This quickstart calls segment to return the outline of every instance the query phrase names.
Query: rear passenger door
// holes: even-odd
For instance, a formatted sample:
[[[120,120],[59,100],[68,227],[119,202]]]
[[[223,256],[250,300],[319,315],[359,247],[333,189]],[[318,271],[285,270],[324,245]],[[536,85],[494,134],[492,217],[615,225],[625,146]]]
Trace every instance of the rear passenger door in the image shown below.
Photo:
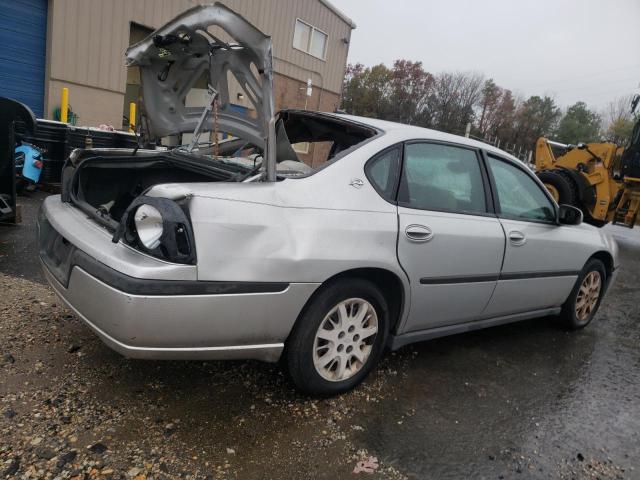
[[[493,211],[493,206],[488,196],[488,178],[477,150],[457,145],[416,141],[405,144],[402,170],[398,191],[398,209],[399,225],[398,254],[399,262],[410,278],[411,288],[411,306],[404,332],[421,330],[474,320],[480,317],[492,294],[500,271],[505,243],[503,230]]]

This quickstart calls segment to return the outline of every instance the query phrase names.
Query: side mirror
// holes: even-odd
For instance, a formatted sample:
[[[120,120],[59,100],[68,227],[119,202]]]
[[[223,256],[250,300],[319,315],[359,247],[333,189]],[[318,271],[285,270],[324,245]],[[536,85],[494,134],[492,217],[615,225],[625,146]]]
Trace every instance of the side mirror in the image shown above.
[[[570,205],[563,204],[559,206],[558,215],[558,224],[565,225],[578,225],[582,223],[583,219],[583,214],[581,210],[575,207]]]

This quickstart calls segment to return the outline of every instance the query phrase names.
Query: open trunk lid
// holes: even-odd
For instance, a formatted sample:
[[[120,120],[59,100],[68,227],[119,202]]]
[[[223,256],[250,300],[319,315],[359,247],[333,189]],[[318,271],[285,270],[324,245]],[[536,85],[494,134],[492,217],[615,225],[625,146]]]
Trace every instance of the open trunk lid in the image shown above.
[[[209,118],[213,113],[213,101],[216,97],[218,101],[217,121],[220,131],[242,138],[267,152],[270,135],[270,125],[273,115],[272,45],[271,38],[260,31],[241,16],[220,3],[191,8],[154,32],[142,41],[126,50],[126,64],[140,67],[142,93],[145,118],[143,124],[152,139],[174,134],[212,131],[214,122]],[[256,115],[250,118],[242,112],[235,111],[231,106],[228,76],[234,76],[243,90]],[[209,105],[202,107],[186,107],[185,103],[187,94],[203,76],[208,76]],[[226,42],[213,32],[222,30],[224,36],[233,39]]]

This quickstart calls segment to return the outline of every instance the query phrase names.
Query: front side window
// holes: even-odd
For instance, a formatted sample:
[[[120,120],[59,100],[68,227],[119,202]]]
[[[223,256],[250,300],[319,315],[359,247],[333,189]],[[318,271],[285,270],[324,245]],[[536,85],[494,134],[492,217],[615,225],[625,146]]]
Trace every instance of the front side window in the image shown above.
[[[489,156],[488,164],[495,181],[500,211],[502,216],[529,221],[555,221],[555,208],[542,189],[528,174],[517,167],[495,157]]]
[[[399,202],[406,207],[428,210],[475,214],[487,213],[486,199],[483,180],[477,155],[474,150],[446,145],[427,143],[413,143],[405,146],[405,154],[403,172],[398,195]]]
[[[298,19],[296,21],[294,32],[293,47],[318,58],[323,59],[326,57],[326,53],[328,36],[324,32]]]
[[[401,147],[394,147],[379,154],[367,163],[365,169],[368,178],[374,187],[382,197],[389,201],[394,202],[395,194],[395,190],[399,174],[402,150]]]

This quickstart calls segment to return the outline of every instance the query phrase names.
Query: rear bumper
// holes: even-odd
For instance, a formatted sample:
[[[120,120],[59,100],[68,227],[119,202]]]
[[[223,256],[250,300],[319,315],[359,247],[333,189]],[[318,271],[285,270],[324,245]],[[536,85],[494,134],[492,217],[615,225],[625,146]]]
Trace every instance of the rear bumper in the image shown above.
[[[138,278],[121,272],[99,261],[76,246],[83,231],[75,228],[72,237],[68,234],[64,236],[49,221],[45,210],[39,217],[40,257],[45,276],[56,293],[108,346],[127,357],[150,359],[255,359],[275,362],[281,355],[285,341],[304,305],[318,285],[314,283],[206,282],[184,279],[166,279],[160,274],[154,279],[153,268],[146,268],[145,273],[151,278]],[[65,221],[58,216],[57,222]]]
[[[96,333],[106,345],[126,357],[144,359],[254,359],[273,362],[278,360],[284,347],[284,341],[297,316],[296,308],[290,310],[277,304],[293,304],[288,300],[297,296],[299,303],[308,289],[308,284],[290,285],[286,291],[275,294],[266,294],[198,296],[157,296],[151,297],[132,295],[117,290],[105,284],[78,267],[73,268],[67,289],[52,274],[43,262],[43,269],[50,284],[56,293],[68,307]],[[271,327],[280,334],[269,332]]]

